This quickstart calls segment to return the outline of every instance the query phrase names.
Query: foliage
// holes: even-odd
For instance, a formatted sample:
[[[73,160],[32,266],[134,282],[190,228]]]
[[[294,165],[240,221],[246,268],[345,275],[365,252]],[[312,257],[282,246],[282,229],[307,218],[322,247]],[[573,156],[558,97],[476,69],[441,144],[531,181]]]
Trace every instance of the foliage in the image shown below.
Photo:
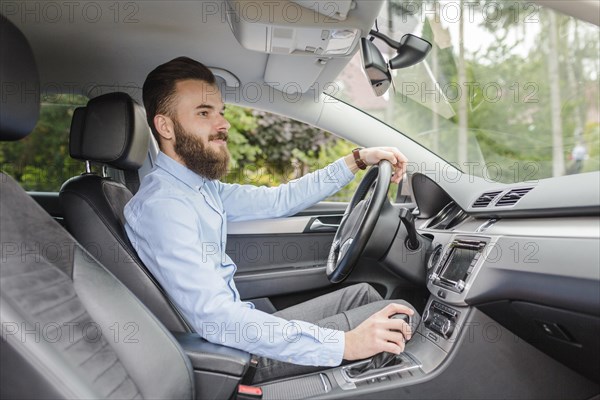
[[[231,105],[226,108],[225,115],[231,125],[229,132],[229,145],[234,167],[225,180],[231,182],[273,186],[299,177],[308,172],[324,166],[338,158],[349,153],[356,145],[337,138],[328,133],[302,123],[276,115]],[[57,191],[66,180],[83,172],[84,166],[82,162],[70,158],[68,149],[69,129],[73,113],[76,107],[86,105],[87,99],[82,96],[54,96],[43,102],[39,121],[34,130],[26,139],[11,143],[2,143],[0,153],[0,162],[4,171],[17,179],[27,191]],[[348,199],[354,186],[350,186],[337,196],[337,200]]]
[[[329,133],[303,123],[281,116],[262,111],[246,109],[235,106],[227,106],[226,116],[232,125],[230,132],[230,148],[232,155],[233,167],[224,181],[232,183],[240,183],[273,186],[295,179],[309,172],[324,166],[338,158],[349,153],[356,146],[333,136]]]
[[[86,98],[82,96],[50,96],[42,105],[39,120],[33,132],[26,138],[17,142],[1,144],[0,159],[2,169],[20,182],[26,190],[35,191],[57,191],[63,182],[84,170],[83,163],[70,158],[68,148],[69,130],[72,116],[75,108],[86,103]]]
[[[229,147],[233,160],[243,160],[247,162],[254,162],[260,158],[261,148],[251,143],[248,139],[248,133],[253,131],[258,127],[258,122],[252,113],[252,110],[235,106],[228,106],[225,111],[225,118],[230,122],[231,126],[228,137]]]
[[[600,170],[600,123],[589,123],[585,128],[583,135],[583,139],[584,143],[588,145],[589,151],[588,155],[588,159],[584,165],[582,172],[587,172],[596,171]]]
[[[457,35],[458,27],[432,14],[432,10],[443,10],[443,3],[432,1],[417,1],[420,7],[411,6],[411,10],[423,10],[415,19],[422,22],[421,32],[415,32],[433,43],[434,48],[427,59],[444,96],[436,98],[437,107],[451,107],[455,115],[447,118],[436,114],[427,96],[432,96],[433,84],[421,88],[421,98],[410,97],[401,93],[393,97],[393,119],[387,122],[400,129],[407,135],[435,152],[448,161],[457,163],[459,159],[458,139],[459,133],[458,107],[460,99],[466,98],[468,105],[467,119],[468,129],[467,159],[471,165],[460,167],[478,175],[504,182],[514,182],[551,177],[554,173],[553,139],[557,134],[562,137],[562,157],[567,159],[576,143],[582,140],[589,153],[583,171],[598,170],[599,163],[597,129],[599,55],[597,29],[559,13],[529,3],[482,0],[468,3],[470,11],[464,15],[481,16],[484,10],[496,9],[497,13],[487,18],[479,18],[479,29],[471,27],[470,36],[465,36],[465,42],[479,45],[468,47],[464,60],[459,59],[455,36],[451,42],[455,45],[440,49],[432,26],[434,19],[438,20],[438,34],[443,27],[447,36]],[[392,2],[391,10],[398,18],[391,18],[390,28],[407,10],[402,1]],[[457,64],[463,61],[467,73],[467,82],[458,82]],[[549,40],[552,22],[556,24],[560,37],[556,45]],[[423,67],[419,65],[401,71],[403,77]],[[554,72],[548,66],[551,59],[558,61],[558,71]],[[560,126],[554,126],[552,116],[560,113]],[[553,107],[553,96],[558,97],[560,111]],[[485,41],[473,36],[473,31],[487,37]]]
[[[330,134],[319,129],[290,119],[282,116],[261,111],[253,111],[258,123],[258,128],[249,133],[249,141],[263,150],[263,157],[261,161],[266,164],[273,172],[284,173],[293,162],[304,164],[302,170],[316,160],[324,146],[335,143],[336,138]]]

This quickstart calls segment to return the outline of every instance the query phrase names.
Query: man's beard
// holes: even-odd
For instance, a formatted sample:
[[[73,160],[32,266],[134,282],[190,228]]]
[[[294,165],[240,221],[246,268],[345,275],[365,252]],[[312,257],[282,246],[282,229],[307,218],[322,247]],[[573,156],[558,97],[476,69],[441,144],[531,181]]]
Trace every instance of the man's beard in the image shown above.
[[[179,156],[188,168],[198,174],[210,180],[218,180],[227,174],[230,158],[230,154],[226,146],[219,150],[215,150],[204,144],[201,138],[193,136],[186,131],[176,119],[173,119],[175,135],[175,141],[174,150]],[[209,136],[209,141],[216,139],[227,140],[227,133],[218,133]]]

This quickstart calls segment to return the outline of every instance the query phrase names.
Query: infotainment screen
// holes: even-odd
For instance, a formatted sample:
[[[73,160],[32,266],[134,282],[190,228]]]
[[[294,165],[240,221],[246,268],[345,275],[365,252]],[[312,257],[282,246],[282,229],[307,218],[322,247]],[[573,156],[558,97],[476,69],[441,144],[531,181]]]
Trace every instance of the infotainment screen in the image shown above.
[[[469,267],[478,251],[474,249],[467,248],[455,247],[452,251],[441,274],[441,278],[453,282],[457,282],[460,280],[465,280]]]

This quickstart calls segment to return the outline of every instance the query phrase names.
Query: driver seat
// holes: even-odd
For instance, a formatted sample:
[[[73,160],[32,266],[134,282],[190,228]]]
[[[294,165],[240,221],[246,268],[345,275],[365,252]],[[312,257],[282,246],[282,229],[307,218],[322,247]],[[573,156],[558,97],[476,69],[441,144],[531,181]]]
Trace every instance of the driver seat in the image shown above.
[[[142,263],[127,236],[124,227],[125,221],[123,211],[126,204],[133,196],[129,188],[111,178],[94,174],[88,167],[84,173],[65,182],[60,191],[60,200],[63,210],[66,227],[75,238],[139,298],[171,332],[193,332],[160,285]],[[86,107],[76,108],[72,119],[69,148],[71,157],[89,163],[94,162],[128,173],[137,173],[148,154],[151,134],[146,121],[144,109],[126,93],[116,92],[102,95],[90,100]]]
[[[0,172],[0,233],[2,253],[0,259],[0,318],[2,333],[0,341],[0,398],[96,399],[194,399],[194,382],[190,361],[175,339],[135,296],[81,246],[10,177]],[[39,87],[39,78],[32,51],[23,34],[4,16],[0,15],[0,76],[2,103],[0,110],[0,140],[17,140],[27,135],[33,128],[39,116],[40,92],[12,90],[18,83],[24,88]]]

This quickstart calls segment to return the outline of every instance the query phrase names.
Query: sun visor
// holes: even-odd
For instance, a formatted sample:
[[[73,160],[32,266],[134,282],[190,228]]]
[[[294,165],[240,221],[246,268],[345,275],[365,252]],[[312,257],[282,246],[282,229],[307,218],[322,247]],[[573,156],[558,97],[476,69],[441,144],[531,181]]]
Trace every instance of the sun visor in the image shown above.
[[[265,71],[264,79],[267,84],[272,87],[287,94],[304,93],[308,91],[314,84],[326,65],[325,61],[316,60],[311,58],[301,58],[289,57],[271,54],[268,60]],[[293,80],[290,80],[289,70],[295,70]],[[319,88],[318,92],[322,92],[323,88]]]

